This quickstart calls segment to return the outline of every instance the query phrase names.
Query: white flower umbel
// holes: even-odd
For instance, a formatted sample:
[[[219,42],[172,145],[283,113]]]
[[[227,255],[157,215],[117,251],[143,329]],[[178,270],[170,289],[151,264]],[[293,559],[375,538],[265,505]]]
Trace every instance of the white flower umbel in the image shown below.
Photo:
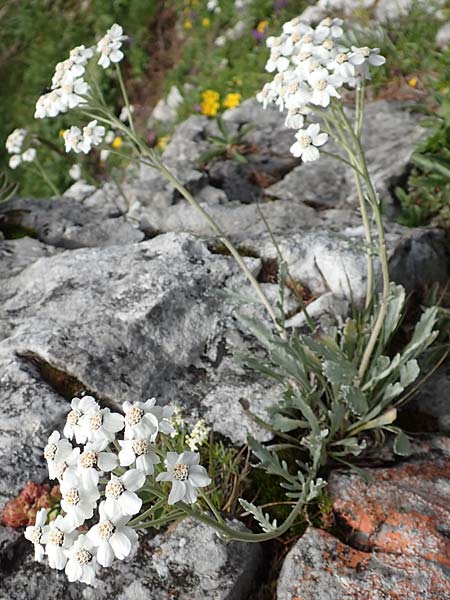
[[[8,165],[9,163],[9,167],[14,170],[21,164],[22,160],[20,155],[12,155],[10,159]]]
[[[104,567],[109,567],[113,562],[114,558],[121,560],[125,559],[130,553],[133,547],[138,542],[138,535],[134,530],[126,525],[130,519],[130,515],[122,515],[113,510],[108,510],[106,502],[102,502],[99,506],[100,521],[88,531],[87,536],[97,550],[96,555],[98,563]]]
[[[168,501],[169,505],[182,501],[189,503],[194,503],[197,499],[197,495],[196,488],[201,488],[207,486],[212,482],[205,468],[199,465],[200,455],[197,453],[187,451],[180,454],[173,452],[168,452],[165,462],[167,472],[160,473],[156,478],[157,482],[168,481],[172,482],[172,486]]]
[[[94,443],[99,451],[104,450],[115,438],[115,434],[123,429],[124,424],[124,420],[123,416],[117,413],[112,413],[109,408],[100,409],[96,408],[80,418],[80,423],[88,441]]]
[[[147,475],[152,475],[154,472],[154,465],[155,465],[160,463],[160,459],[156,453],[152,451],[150,441],[139,439],[130,439],[128,440],[117,440],[121,447],[118,457],[121,466],[129,466],[135,463],[136,468],[140,470]]]
[[[35,561],[41,562],[44,556],[44,548],[43,543],[45,543],[45,536],[49,528],[49,527],[45,525],[47,520],[47,509],[42,508],[37,512],[34,526],[28,526],[25,530],[24,537],[33,543],[35,552]]]
[[[291,153],[296,157],[301,157],[304,162],[314,161],[318,159],[320,155],[319,151],[317,147],[324,145],[329,136],[325,133],[320,133],[320,124],[310,124],[306,130],[300,130],[295,136],[297,140],[290,148]]]
[[[66,519],[59,515],[57,518],[49,523],[48,528],[45,533],[45,554],[47,555],[50,567],[57,570],[63,570],[67,562],[67,557],[64,550],[71,546],[77,534],[74,529]]]
[[[26,150],[26,151],[22,153],[21,158],[23,162],[32,162],[35,160],[36,156],[36,149],[31,147]]]
[[[60,95],[60,102],[63,109],[72,109],[86,102],[83,96],[87,94],[89,90],[89,85],[82,78],[74,79],[70,75],[66,75],[61,82]]]
[[[72,546],[64,551],[68,560],[65,568],[65,572],[70,582],[79,581],[93,586],[95,578],[95,571],[96,563],[95,548],[92,542],[86,535],[82,534],[74,541]]]
[[[71,402],[71,409],[66,418],[66,423],[63,432],[64,436],[69,439],[75,438],[76,442],[79,444],[84,444],[87,440],[87,436],[80,422],[82,416],[98,409],[99,406],[95,399],[91,396],[85,396],[81,398],[73,398]]]
[[[142,501],[135,492],[141,488],[144,484],[146,476],[143,472],[138,469],[131,469],[120,477],[112,475],[110,480],[107,484],[105,490],[105,505],[109,514],[114,512],[130,516],[138,513],[142,505]]]
[[[70,477],[62,481],[60,488],[62,497],[61,502],[61,507],[66,512],[65,521],[74,529],[84,524],[86,520],[92,518],[97,501],[100,496],[100,493],[97,487],[98,481],[98,474],[97,480],[95,485],[84,483],[80,476],[74,480]]]
[[[93,57],[94,53],[94,49],[90,47],[86,48],[84,44],[71,49],[69,57],[75,64],[86,65],[89,59]]]
[[[50,479],[56,479],[56,465],[63,462],[71,455],[73,448],[71,443],[66,439],[61,439],[60,433],[58,431],[54,431],[48,438],[48,442],[44,449],[44,456],[47,462]]]
[[[11,133],[6,140],[5,145],[6,149],[9,154],[21,154],[22,150],[25,139],[27,135],[27,130],[22,128],[18,128]]]
[[[67,108],[61,101],[61,89],[56,89],[43,95],[37,100],[35,110],[34,117],[37,118],[55,117],[62,112],[66,112]]]
[[[65,143],[65,148],[66,152],[74,151],[75,153],[79,153],[83,151],[83,136],[81,130],[76,126],[71,126],[70,129],[65,130],[63,134],[63,138]]]
[[[90,122],[83,128],[83,132],[82,149],[84,153],[88,153],[90,151],[92,146],[97,146],[101,144],[105,135],[105,127],[97,124],[97,119]]]
[[[97,52],[101,55],[98,61],[99,65],[106,69],[110,66],[111,63],[118,63],[123,59],[124,55],[120,49],[123,41],[128,38],[123,33],[122,27],[115,23],[106,33],[104,37],[97,43]]]

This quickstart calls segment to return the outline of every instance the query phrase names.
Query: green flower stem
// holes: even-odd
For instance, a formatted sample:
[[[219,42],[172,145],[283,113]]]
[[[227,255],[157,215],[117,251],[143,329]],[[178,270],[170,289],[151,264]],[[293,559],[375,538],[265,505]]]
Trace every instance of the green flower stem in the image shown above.
[[[142,521],[147,517],[157,510],[166,506],[166,498],[164,497],[158,501],[141,514],[129,521],[128,525],[131,526]]]
[[[172,513],[170,515],[149,521],[139,521],[130,526],[135,529],[144,529],[152,527],[157,527],[169,523],[185,516],[186,516],[184,511],[180,510]]]
[[[234,245],[228,239],[222,230],[209,214],[167,168],[161,163],[157,157],[152,157],[156,165],[156,167],[166,178],[182,195],[205,219],[218,237],[230,252],[250,282],[269,314],[278,332],[283,339],[287,339],[285,330],[279,324],[276,314],[267,297],[252,273]]]
[[[127,110],[128,115],[128,119],[132,133],[135,135],[135,129],[132,115],[131,113],[129,100],[119,64],[115,62],[115,67],[122,94]]]
[[[219,523],[210,517],[186,505],[181,505],[187,516],[191,516],[199,521],[211,526],[221,533],[225,539],[255,543],[266,541],[279,537],[285,533],[292,525],[305,506],[305,492],[303,492],[289,515],[281,526],[269,532],[256,534],[249,532],[236,530],[223,523]]]
[[[208,497],[203,491],[203,490],[199,489],[199,494],[200,496],[205,502],[206,503],[216,519],[218,523],[223,524],[224,524],[224,521],[219,512]]]
[[[39,160],[36,158],[34,162],[36,166],[37,170],[39,174],[52,191],[54,195],[59,196],[60,192],[59,191],[55,185],[48,176],[41,164]]]

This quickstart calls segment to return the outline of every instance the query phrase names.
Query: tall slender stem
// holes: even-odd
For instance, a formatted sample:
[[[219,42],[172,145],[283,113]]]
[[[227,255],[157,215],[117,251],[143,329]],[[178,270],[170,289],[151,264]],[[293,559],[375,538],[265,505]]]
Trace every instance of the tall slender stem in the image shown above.
[[[49,186],[52,191],[54,195],[58,196],[60,193],[59,191],[51,180],[48,176],[38,159],[35,159],[35,163],[39,173],[44,181]]]
[[[190,193],[178,180],[155,156],[151,159],[155,161],[158,169],[172,184],[182,195],[205,219],[218,237],[226,247],[235,259],[255,290],[262,303],[267,310],[278,332],[283,339],[286,339],[286,333],[279,323],[275,312],[267,297],[261,287],[234,245],[228,239],[222,230],[209,214],[195,199]]]
[[[135,131],[133,119],[131,112],[128,96],[125,85],[123,79],[120,67],[118,63],[115,64],[119,83],[126,108],[131,131],[135,136]]]

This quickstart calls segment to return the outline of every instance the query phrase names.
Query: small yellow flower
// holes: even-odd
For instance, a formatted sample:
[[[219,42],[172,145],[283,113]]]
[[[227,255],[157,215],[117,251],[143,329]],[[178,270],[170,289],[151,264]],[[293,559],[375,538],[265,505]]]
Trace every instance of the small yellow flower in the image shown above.
[[[157,148],[163,151],[167,146],[170,140],[170,136],[168,135],[167,135],[159,138],[157,142]]]
[[[120,149],[122,146],[123,142],[122,137],[118,136],[116,136],[112,142],[112,144],[111,144],[114,149]]]
[[[239,93],[228,93],[223,103],[223,107],[226,108],[233,109],[239,105],[241,101],[241,94]]]
[[[219,110],[220,106],[220,94],[213,90],[207,90],[202,93],[202,101],[200,105],[201,111],[203,115],[210,116],[216,116]]]
[[[417,86],[418,82],[418,81],[417,77],[413,77],[408,80],[408,85],[411,87],[415,88]]]
[[[64,129],[59,130],[59,134],[58,132],[59,137],[64,138],[64,134],[66,130]]]
[[[186,20],[184,23],[184,28],[188,30],[192,29],[192,22],[190,20]]]
[[[269,23],[267,20],[261,20],[256,27],[256,30],[259,32],[257,33],[263,34],[265,33],[268,27]]]
[[[208,27],[210,26],[210,19],[208,17],[204,17],[201,22],[203,27],[207,28]]]

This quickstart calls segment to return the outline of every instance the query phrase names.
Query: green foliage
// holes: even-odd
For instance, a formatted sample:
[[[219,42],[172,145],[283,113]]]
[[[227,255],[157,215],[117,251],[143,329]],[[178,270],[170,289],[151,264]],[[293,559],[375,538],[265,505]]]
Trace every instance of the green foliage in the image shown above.
[[[428,115],[422,124],[430,129],[430,134],[424,142],[420,144],[412,159],[414,167],[406,185],[406,189],[397,188],[396,193],[402,208],[400,222],[409,226],[418,226],[426,224],[432,221],[443,226],[450,227],[450,100],[448,95],[436,94],[436,100],[439,107],[436,113],[427,110]]]
[[[391,356],[388,350],[404,314],[405,293],[403,287],[391,284],[387,314],[382,331],[365,374],[361,376],[359,368],[373,326],[366,312],[348,320],[342,327],[331,330],[328,334],[301,335],[294,331],[286,340],[276,337],[259,322],[247,317],[240,317],[245,327],[263,343],[267,351],[267,359],[240,356],[244,363],[281,383],[283,390],[281,402],[271,408],[271,421],[266,425],[281,442],[269,448],[251,439],[248,444],[266,475],[278,477],[289,498],[298,498],[303,494],[306,503],[314,500],[325,483],[317,475],[334,463],[352,464],[352,455],[360,460],[367,453],[373,453],[389,431],[395,435],[394,452],[406,456],[410,450],[409,438],[394,424],[402,397],[419,377],[420,371],[418,359],[437,337],[438,308],[432,307],[424,311],[409,341],[402,350]],[[246,508],[267,531],[273,526],[269,517],[257,507],[246,504]],[[371,314],[376,315],[380,307],[378,305]]]
[[[206,164],[216,158],[229,158],[239,164],[246,163],[247,161],[244,155],[247,149],[244,139],[245,135],[254,127],[251,125],[240,127],[236,133],[231,132],[226,126],[220,115],[216,120],[220,135],[216,136],[209,136],[208,140],[213,146],[213,148],[202,154],[200,158],[201,163]]]

